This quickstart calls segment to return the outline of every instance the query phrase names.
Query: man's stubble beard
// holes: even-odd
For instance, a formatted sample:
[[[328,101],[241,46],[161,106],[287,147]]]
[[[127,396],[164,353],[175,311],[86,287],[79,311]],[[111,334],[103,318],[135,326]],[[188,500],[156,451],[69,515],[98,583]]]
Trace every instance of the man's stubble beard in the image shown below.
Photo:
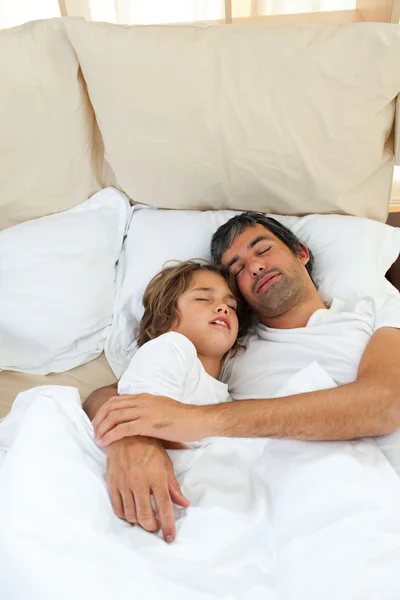
[[[290,276],[285,273],[281,273],[279,278],[273,285],[258,296],[258,303],[253,309],[260,321],[280,317],[288,312],[300,303],[305,293],[302,277],[298,273],[294,276]]]

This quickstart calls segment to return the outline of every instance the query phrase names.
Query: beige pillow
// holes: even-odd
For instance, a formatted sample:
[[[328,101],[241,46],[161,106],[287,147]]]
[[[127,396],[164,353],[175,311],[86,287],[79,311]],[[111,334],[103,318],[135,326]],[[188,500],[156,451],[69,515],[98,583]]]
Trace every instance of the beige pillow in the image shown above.
[[[66,30],[79,58],[104,141],[106,154],[120,187],[135,201],[167,208],[212,209],[256,209],[283,214],[327,213],[332,212],[347,213],[384,220],[387,213],[393,164],[392,150],[386,143],[393,124],[394,99],[400,90],[400,28],[382,24],[360,24],[345,26],[271,26],[267,25],[199,26],[122,26],[66,20]]]
[[[0,31],[0,229],[34,218],[68,209],[84,201],[100,187],[92,164],[94,160],[92,142],[95,120],[75,53],[66,36],[62,19],[31,22],[19,27]]]

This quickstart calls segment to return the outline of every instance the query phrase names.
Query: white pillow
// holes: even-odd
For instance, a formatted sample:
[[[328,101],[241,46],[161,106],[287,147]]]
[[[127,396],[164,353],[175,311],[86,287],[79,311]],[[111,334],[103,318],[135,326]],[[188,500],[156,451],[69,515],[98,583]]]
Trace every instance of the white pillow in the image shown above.
[[[65,212],[22,223],[0,232],[0,368],[39,374],[65,371],[89,361],[100,355],[112,320],[113,305],[116,291],[115,272],[131,210],[127,196],[112,188],[106,188],[79,206]]]
[[[113,324],[105,346],[106,356],[116,376],[120,377],[127,367],[136,346],[135,333],[143,313],[142,296],[147,283],[163,266],[168,260],[184,260],[192,258],[210,258],[210,242],[213,234],[219,226],[238,213],[233,211],[188,211],[160,210],[138,205],[134,209],[130,226],[121,257]],[[301,218],[297,217],[270,215],[289,227],[313,251],[315,258],[313,277],[323,300],[329,303],[335,297],[346,299],[361,298],[368,295],[397,292],[385,278],[385,274],[400,252],[400,230],[375,221],[356,217],[333,215],[312,215]]]

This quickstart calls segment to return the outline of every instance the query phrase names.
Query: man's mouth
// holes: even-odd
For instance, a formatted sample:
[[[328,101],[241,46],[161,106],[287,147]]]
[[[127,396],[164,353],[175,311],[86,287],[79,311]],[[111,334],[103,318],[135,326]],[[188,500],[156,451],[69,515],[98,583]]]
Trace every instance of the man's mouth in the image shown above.
[[[222,327],[231,330],[230,320],[224,317],[219,317],[217,318],[216,318],[211,321],[210,322],[211,325]]]
[[[264,276],[259,282],[257,285],[256,290],[256,294],[259,294],[263,292],[273,285],[277,279],[280,275],[280,273],[275,272]]]

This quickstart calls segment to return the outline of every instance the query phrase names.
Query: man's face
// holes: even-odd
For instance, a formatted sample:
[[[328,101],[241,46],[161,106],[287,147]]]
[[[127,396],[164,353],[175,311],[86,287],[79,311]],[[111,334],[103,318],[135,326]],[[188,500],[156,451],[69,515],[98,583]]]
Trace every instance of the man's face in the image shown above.
[[[235,275],[238,287],[248,305],[255,313],[260,321],[281,316],[294,307],[302,298],[311,282],[305,267],[309,259],[309,254],[307,248],[301,249],[297,255],[266,228],[260,224],[246,229],[234,239],[232,244],[223,254],[221,260],[222,265]]]

